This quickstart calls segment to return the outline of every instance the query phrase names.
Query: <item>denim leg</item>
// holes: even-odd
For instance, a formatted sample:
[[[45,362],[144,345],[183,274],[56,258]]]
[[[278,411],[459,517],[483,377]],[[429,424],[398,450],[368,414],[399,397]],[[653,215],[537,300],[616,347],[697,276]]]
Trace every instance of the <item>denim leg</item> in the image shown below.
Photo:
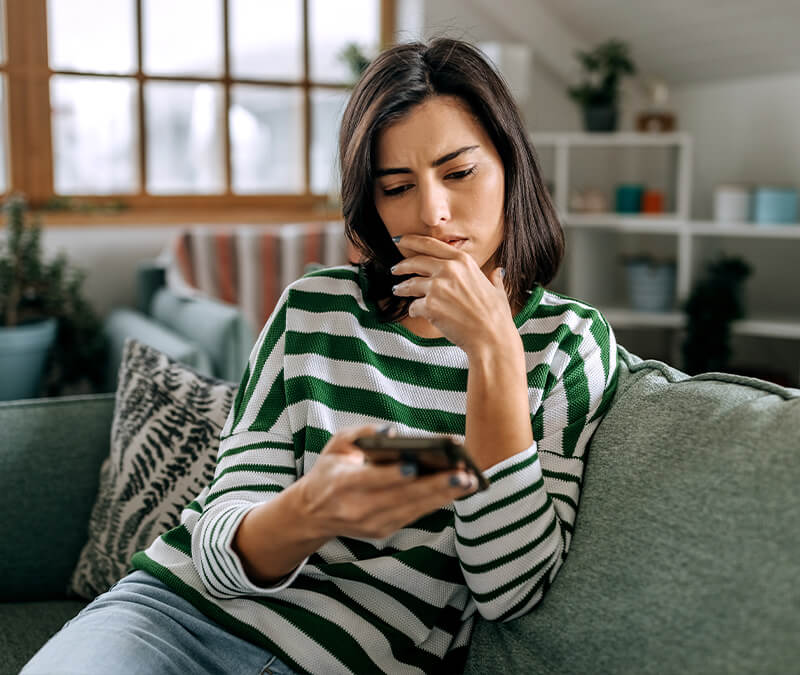
[[[204,615],[192,605],[146,572],[138,571],[126,577],[106,593],[99,596],[49,640],[25,667],[20,675],[193,675],[260,675],[264,674],[289,675],[293,672],[267,650],[233,635]]]

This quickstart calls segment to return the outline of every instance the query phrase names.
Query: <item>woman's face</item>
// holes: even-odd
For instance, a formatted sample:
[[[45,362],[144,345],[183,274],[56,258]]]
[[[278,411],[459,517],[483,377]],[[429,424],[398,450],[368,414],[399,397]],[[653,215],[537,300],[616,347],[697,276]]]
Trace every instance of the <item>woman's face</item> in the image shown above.
[[[374,194],[376,209],[391,235],[422,234],[445,241],[471,255],[486,274],[494,268],[494,256],[502,241],[504,228],[504,167],[496,149],[481,124],[459,98],[439,95],[413,108],[407,116],[383,130],[378,136]]]

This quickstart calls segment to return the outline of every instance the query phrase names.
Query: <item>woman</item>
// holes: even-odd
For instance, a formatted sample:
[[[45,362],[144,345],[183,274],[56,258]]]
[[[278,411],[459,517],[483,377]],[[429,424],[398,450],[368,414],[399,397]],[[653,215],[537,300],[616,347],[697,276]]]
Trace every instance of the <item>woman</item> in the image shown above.
[[[133,558],[135,571],[71,622],[31,663],[25,674],[43,672],[70,655],[105,648],[101,667],[93,655],[75,665],[76,672],[241,672],[388,673],[451,672],[462,670],[475,616],[504,621],[525,614],[542,598],[567,554],[578,503],[586,445],[612,397],[616,381],[615,341],[608,324],[594,308],[543,289],[556,273],[563,251],[563,235],[546,191],[519,113],[503,82],[477,50],[460,41],[438,39],[429,44],[404,44],[382,53],[362,76],[345,111],[340,137],[343,207],[348,237],[362,253],[363,264],[314,272],[287,288],[256,344],[222,435],[215,479],[184,512],[181,524]],[[475,477],[462,469],[417,477],[414,466],[370,464],[353,442],[389,423],[398,431],[418,436],[449,434],[463,440],[492,486],[477,492]]]

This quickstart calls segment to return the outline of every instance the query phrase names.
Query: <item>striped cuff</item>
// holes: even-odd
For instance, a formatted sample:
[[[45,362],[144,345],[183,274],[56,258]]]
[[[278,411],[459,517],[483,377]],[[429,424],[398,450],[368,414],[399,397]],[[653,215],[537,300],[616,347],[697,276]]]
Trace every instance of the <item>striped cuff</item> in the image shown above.
[[[511,495],[527,485],[535,483],[542,478],[542,472],[537,450],[537,445],[535,441],[529,447],[503,460],[483,471],[484,476],[491,482],[489,490],[480,491],[455,501],[456,513],[460,516],[469,516],[482,508]]]
[[[202,547],[200,554],[201,564],[201,574],[207,586],[222,597],[234,597],[242,595],[270,595],[291,585],[308,559],[302,560],[293,571],[269,586],[259,586],[253,583],[246,573],[240,556],[233,550],[233,542],[239,525],[248,512],[259,504],[231,505],[214,515],[213,519],[204,524],[200,543]]]

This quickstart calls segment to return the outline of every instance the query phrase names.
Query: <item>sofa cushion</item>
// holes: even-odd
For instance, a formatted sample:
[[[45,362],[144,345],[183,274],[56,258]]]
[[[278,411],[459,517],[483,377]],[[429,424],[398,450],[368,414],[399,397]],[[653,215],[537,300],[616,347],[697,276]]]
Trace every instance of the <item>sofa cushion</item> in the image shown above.
[[[696,673],[794,673],[800,660],[800,412],[800,390],[789,390],[755,379],[713,373],[690,377],[657,361],[642,361],[620,348],[620,378],[616,398],[591,442],[580,509],[570,555],[541,604],[527,615],[504,625],[478,621],[466,673],[504,672]]]
[[[86,537],[86,526],[98,488],[98,469],[109,452],[109,434],[114,406],[113,394],[26,400],[0,403],[0,475],[2,482],[0,494],[0,541],[3,545],[0,560],[0,601],[64,598],[69,580]]]
[[[77,600],[59,600],[55,601],[23,602],[4,603],[0,604],[0,653],[2,657],[0,664],[0,675],[17,674],[42,646],[50,638],[85,607],[86,602]]]
[[[181,510],[213,479],[220,434],[235,394],[236,385],[200,374],[148,346],[129,339],[125,345],[111,430],[111,452],[101,467],[97,497],[89,520],[88,537],[71,580],[72,592],[88,599],[106,590],[127,572],[132,554],[148,546],[160,534],[178,524]]]

